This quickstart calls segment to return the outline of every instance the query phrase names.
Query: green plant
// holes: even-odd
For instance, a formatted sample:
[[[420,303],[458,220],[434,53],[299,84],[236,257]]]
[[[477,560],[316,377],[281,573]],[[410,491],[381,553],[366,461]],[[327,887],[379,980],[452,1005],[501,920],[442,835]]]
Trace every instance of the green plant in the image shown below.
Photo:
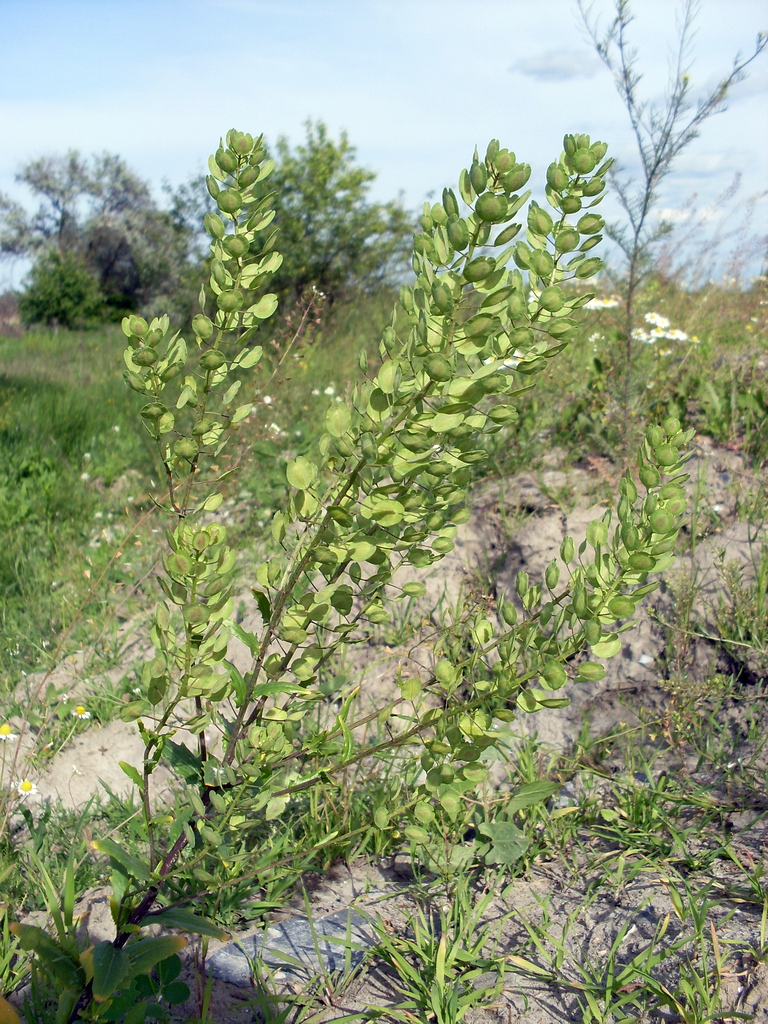
[[[649,103],[641,98],[639,88],[641,77],[637,70],[637,52],[629,43],[629,28],[634,17],[629,0],[615,0],[615,15],[604,35],[582,0],[577,0],[577,5],[597,53],[610,72],[628,115],[640,160],[641,172],[639,180],[619,176],[615,167],[610,178],[626,222],[610,225],[608,235],[617,245],[626,263],[626,273],[622,285],[624,366],[623,371],[623,416],[625,421],[631,411],[632,390],[636,385],[632,372],[638,344],[636,304],[638,289],[653,267],[653,254],[658,243],[671,230],[665,221],[652,222],[652,213],[658,202],[662,184],[669,175],[677,158],[698,136],[703,125],[711,116],[725,109],[725,103],[733,86],[744,78],[749,64],[759,56],[768,44],[768,35],[759,34],[752,54],[744,60],[738,53],[729,72],[712,90],[693,102],[688,61],[697,8],[695,0],[682,0],[680,27],[667,93],[661,103]]]
[[[49,251],[35,264],[30,272],[28,286],[19,301],[20,316],[25,324],[40,323],[68,328],[90,326],[97,321],[102,311],[103,297],[97,281],[85,265],[82,259],[74,254]]]
[[[452,189],[424,212],[414,246],[415,286],[400,290],[401,312],[383,332],[376,367],[360,354],[361,382],[328,408],[318,446],[287,461],[290,499],[270,520],[271,548],[256,569],[253,590],[263,622],[259,631],[248,632],[232,618],[236,554],[214,514],[223,502],[219,461],[233,429],[255,410],[247,374],[264,355],[252,339],[278,303],[264,288],[281,264],[272,229],[273,195],[258,187],[271,170],[261,139],[232,130],[211,160],[208,187],[220,211],[204,218],[211,241],[210,285],[216,307],[193,318],[194,346],[170,330],[168,318],[126,317],[125,382],[145,399],[141,420],[154,443],[168,493],[159,505],[171,521],[151,637],[156,653],[141,669],[141,695],[123,709],[145,741],[141,765],[120,765],[140,793],[143,850],[112,838],[96,839],[91,847],[110,861],[116,938],[92,956],[41,931],[12,926],[63,989],[60,1020],[104,1019],[146,957],[161,960],[162,940],[141,935],[149,923],[211,935],[221,930],[185,907],[194,900],[215,915],[221,871],[245,877],[241,832],[249,824],[281,838],[279,822],[288,804],[337,777],[380,760],[421,761],[425,780],[391,806],[381,802],[372,815],[376,829],[421,845],[445,838],[488,773],[481,756],[498,742],[497,723],[569,702],[560,692],[568,681],[599,680],[606,670],[594,660],[616,655],[638,599],[658,586],[647,577],[669,565],[685,507],[683,447],[691,437],[673,417],[649,428],[637,459],[642,498],[630,471],[622,477],[617,508],[591,524],[579,549],[567,537],[540,584],[518,573],[515,600],[501,596],[494,616],[484,607],[465,606],[434,638],[434,664],[416,677],[398,675],[396,692],[372,708],[361,701],[358,685],[328,698],[318,675],[339,653],[389,619],[384,597],[395,587],[403,599],[423,595],[424,583],[397,575],[401,567],[429,568],[453,548],[456,528],[470,516],[465,504],[473,467],[487,458],[480,439],[516,419],[514,400],[563,348],[577,326],[570,316],[589,296],[569,296],[562,284],[595,273],[601,262],[587,253],[598,243],[602,218],[581,209],[599,202],[605,186],[606,146],[581,135],[564,137],[564,151],[548,170],[546,195],[557,221],[535,202],[528,207],[526,242],[514,243],[530,170],[494,140],[460,177],[464,214]],[[182,786],[171,812],[154,801],[154,777],[160,764],[170,767]],[[438,999],[446,1014],[466,1004],[470,990],[442,985],[448,953],[439,940]],[[232,636],[243,642],[254,660],[244,675],[226,658]],[[180,726],[197,738],[194,751],[176,740]],[[295,870],[288,855],[276,880]],[[574,208],[582,213],[575,227],[567,219]]]

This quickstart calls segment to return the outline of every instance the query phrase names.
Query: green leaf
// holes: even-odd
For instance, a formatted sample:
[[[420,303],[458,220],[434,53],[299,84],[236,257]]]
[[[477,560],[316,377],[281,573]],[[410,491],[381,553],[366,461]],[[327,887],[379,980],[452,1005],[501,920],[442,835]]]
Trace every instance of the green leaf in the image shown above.
[[[160,925],[167,928],[176,928],[194,934],[225,940],[230,938],[229,934],[211,922],[191,912],[181,908],[173,907],[160,912],[148,914],[145,922]]]
[[[610,658],[616,655],[621,649],[621,642],[616,633],[604,635],[603,639],[591,647],[591,651],[596,657],[605,658]]]
[[[254,346],[243,350],[239,359],[235,361],[235,365],[243,369],[248,369],[256,365],[261,359],[264,349],[260,346]]]
[[[531,840],[511,822],[507,821],[486,823],[478,825],[478,830],[491,841],[491,849],[485,859],[490,863],[500,864],[510,866],[516,863],[522,856],[530,845]]]
[[[249,415],[253,408],[253,403],[246,403],[236,409],[232,417],[231,422],[233,425],[243,420],[247,416]]]
[[[542,780],[522,785],[517,789],[505,806],[506,812],[510,814],[529,806],[546,801],[561,789],[560,785],[546,780]]]
[[[131,877],[139,881],[150,881],[151,875],[148,866],[111,839],[106,838],[91,841],[91,848],[106,855],[125,869]]]
[[[326,429],[330,435],[337,438],[341,437],[350,429],[351,423],[351,414],[345,403],[334,403],[326,414],[325,421],[325,425]]]
[[[442,432],[447,431],[459,426],[463,422],[465,417],[463,413],[445,413],[439,412],[431,419],[429,426],[436,432]]]
[[[119,766],[126,776],[141,790],[143,783],[142,777],[137,769],[133,766],[123,761],[118,761]]]
[[[273,293],[269,293],[261,297],[261,298],[256,304],[248,308],[247,313],[251,314],[259,319],[267,319],[274,313],[278,305],[278,297]]]
[[[289,462],[286,468],[286,476],[290,485],[298,490],[305,490],[309,487],[316,477],[317,471],[316,467],[303,456],[298,456],[297,458]]]
[[[22,949],[34,952],[64,988],[78,990],[84,983],[84,977],[80,966],[47,932],[36,926],[14,923],[9,926],[10,931],[16,936]]]
[[[398,680],[398,685],[403,698],[410,701],[414,700],[422,690],[422,684],[419,677]]]
[[[132,964],[125,950],[115,948],[111,942],[105,940],[97,944],[90,952],[93,976],[92,988],[94,999],[98,1002],[104,1002],[113,994],[123,981],[131,975]]]

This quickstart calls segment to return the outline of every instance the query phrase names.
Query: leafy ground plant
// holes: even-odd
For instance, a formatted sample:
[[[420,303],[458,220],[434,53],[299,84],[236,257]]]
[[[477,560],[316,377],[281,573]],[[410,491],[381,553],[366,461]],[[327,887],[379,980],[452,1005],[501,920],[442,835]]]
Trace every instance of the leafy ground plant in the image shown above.
[[[411,571],[431,567],[453,548],[457,527],[469,518],[466,501],[473,467],[487,458],[483,439],[517,417],[514,401],[563,348],[577,326],[571,315],[590,297],[568,286],[599,271],[600,260],[588,254],[601,239],[602,218],[591,210],[604,194],[607,147],[582,135],[565,137],[563,154],[547,170],[546,197],[555,217],[533,201],[528,205],[526,240],[515,242],[531,169],[495,141],[461,173],[458,195],[446,188],[441,202],[425,208],[412,253],[416,285],[403,287],[398,311],[382,335],[376,366],[361,352],[361,379],[347,395],[333,395],[317,448],[288,462],[289,502],[271,518],[272,555],[256,567],[252,589],[263,621],[260,630],[249,633],[233,619],[236,554],[215,514],[223,500],[219,463],[234,428],[254,411],[247,374],[264,355],[254,340],[278,302],[265,288],[281,263],[272,224],[275,197],[261,186],[271,171],[261,139],[232,130],[209,162],[208,188],[220,211],[204,218],[211,241],[210,282],[214,310],[203,287],[190,346],[165,318],[125,318],[125,382],[145,399],[141,420],[154,443],[167,491],[159,505],[171,522],[151,636],[156,654],[141,668],[141,694],[124,709],[145,742],[142,763],[121,765],[139,792],[143,849],[111,836],[90,844],[110,862],[115,939],[83,946],[72,930],[73,885],[67,884],[60,909],[49,889],[56,936],[32,925],[11,925],[23,948],[36,953],[39,975],[57,992],[55,1022],[112,1019],[113,1007],[148,986],[141,979],[179,950],[185,939],[146,935],[148,924],[217,937],[222,929],[187,907],[213,912],[219,879],[246,876],[251,855],[238,840],[244,826],[260,821],[274,829],[291,800],[356,767],[400,757],[426,771],[414,794],[375,808],[376,829],[407,837],[416,849],[441,843],[488,772],[480,757],[498,742],[496,723],[568,703],[561,690],[570,681],[600,679],[605,668],[591,659],[615,656],[638,600],[658,586],[647,577],[670,564],[685,505],[683,447],[691,437],[674,417],[649,427],[638,455],[638,486],[629,470],[621,479],[616,509],[592,523],[578,550],[568,537],[539,584],[518,573],[516,602],[503,596],[496,609],[468,606],[432,637],[432,664],[371,708],[353,685],[328,698],[322,669],[388,619],[387,596],[419,597],[426,589]],[[157,798],[156,772],[168,766],[179,782],[171,803]],[[242,674],[227,657],[233,637],[252,653],[251,668]],[[130,1009],[131,1024],[150,1016],[148,1000],[139,999]],[[182,727],[194,738],[194,748],[179,742]]]

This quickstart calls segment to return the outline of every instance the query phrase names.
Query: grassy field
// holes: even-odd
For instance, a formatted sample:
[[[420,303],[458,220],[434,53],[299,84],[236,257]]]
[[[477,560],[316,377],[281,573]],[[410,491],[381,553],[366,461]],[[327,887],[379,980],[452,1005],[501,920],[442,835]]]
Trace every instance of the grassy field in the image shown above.
[[[764,759],[768,557],[763,552],[754,584],[734,581],[716,640],[733,669],[705,675],[671,654],[663,680],[670,696],[664,714],[650,707],[639,725],[596,738],[586,730],[566,753],[555,754],[528,737],[509,768],[512,796],[489,795],[457,827],[449,842],[464,851],[451,885],[452,912],[434,911],[439,895],[428,858],[415,854],[412,896],[419,909],[402,941],[381,937],[381,953],[409,995],[393,1020],[453,1021],[472,1010],[473,964],[504,977],[541,977],[575,993],[582,1022],[648,1020],[661,1008],[669,1021],[701,1022],[739,1019],[736,1004],[725,1006],[726,976],[734,965],[768,960],[768,901],[763,856],[742,857],[733,836],[733,816],[750,809],[749,829],[761,821],[768,768]],[[83,333],[37,332],[0,340],[0,584],[3,620],[0,660],[0,724],[30,711],[24,707],[25,678],[87,649],[90,674],[120,665],[121,629],[139,620],[152,599],[151,571],[163,540],[149,495],[157,488],[158,468],[138,422],[139,399],[122,384],[122,334],[112,329]],[[547,372],[532,397],[522,396],[517,423],[488,439],[491,458],[478,473],[477,484],[551,466],[584,469],[594,480],[594,495],[617,477],[647,424],[673,414],[720,450],[740,455],[754,485],[735,495],[733,520],[764,524],[768,505],[768,281],[761,277],[745,292],[712,286],[694,294],[654,281],[640,294],[637,306],[647,337],[634,340],[632,373],[625,387],[626,354],[620,309],[610,301],[584,312],[579,337]],[[326,309],[282,363],[291,325],[276,331],[257,381],[259,400],[227,458],[243,466],[225,500],[231,531],[244,553],[264,548],[264,527],[285,496],[285,462],[316,444],[328,403],[355,378],[361,346],[374,364],[394,296],[384,293]],[[602,873],[602,887],[620,895],[647,871],[661,876],[682,930],[666,941],[662,931],[629,964],[617,955],[625,934],[618,925],[600,963],[575,965],[562,920],[550,928],[546,914],[532,921],[514,954],[489,955],[476,888],[494,862],[479,840],[466,851],[467,838],[495,820],[514,824],[521,854],[504,873],[504,886],[557,862],[564,875]],[[277,828],[247,829],[230,859],[244,877],[202,900],[228,927],[257,918],[288,900],[301,873],[363,858],[373,863],[409,845],[372,825],[374,808],[402,798],[421,768],[404,764],[384,772],[371,766],[292,801]],[[102,834],[129,819],[133,807],[115,796],[81,815],[53,806],[41,817],[26,816],[0,840],[0,887],[15,916],[46,907],[29,858],[30,848],[56,879],[64,870],[72,829]],[[78,719],[55,686],[47,691],[51,714],[29,717],[38,741],[28,770],[42,773],[55,754],[93,723]],[[109,692],[86,689],[88,713],[103,725],[117,716],[136,679],[126,664]],[[756,939],[718,941],[708,908],[728,903],[733,912],[750,914]],[[27,962],[13,945],[0,899],[0,993],[23,979]],[[365,1020],[372,1016],[326,1017],[320,1001],[310,992],[279,1020]],[[104,866],[81,850],[77,854],[77,890],[103,882]],[[713,864],[737,864],[739,881],[717,889]],[[331,696],[348,683],[348,670],[339,663],[328,670],[327,689]],[[440,953],[439,928],[467,955],[449,958]],[[406,615],[385,641],[395,646],[410,634]],[[708,789],[729,794],[726,814],[704,798]],[[571,803],[552,804],[551,797],[578,780]],[[728,724],[734,707],[741,709],[742,731]],[[223,879],[211,873],[207,892],[215,892]],[[519,792],[539,793],[535,800],[513,802]],[[701,535],[717,529],[711,511]],[[253,900],[253,874],[259,877],[258,901]],[[570,496],[552,496],[567,511]],[[697,543],[695,527],[681,543]],[[679,952],[672,976],[663,972]],[[674,776],[679,763],[694,769]]]

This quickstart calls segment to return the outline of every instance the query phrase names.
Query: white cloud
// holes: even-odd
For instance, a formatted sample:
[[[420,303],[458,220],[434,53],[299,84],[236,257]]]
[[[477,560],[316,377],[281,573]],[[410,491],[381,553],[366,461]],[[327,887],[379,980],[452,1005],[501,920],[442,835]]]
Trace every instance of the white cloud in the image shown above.
[[[516,61],[510,68],[510,72],[515,72],[544,81],[558,82],[578,78],[588,78],[593,76],[600,67],[597,59],[581,50],[569,49],[556,49],[547,51],[533,57]]]

